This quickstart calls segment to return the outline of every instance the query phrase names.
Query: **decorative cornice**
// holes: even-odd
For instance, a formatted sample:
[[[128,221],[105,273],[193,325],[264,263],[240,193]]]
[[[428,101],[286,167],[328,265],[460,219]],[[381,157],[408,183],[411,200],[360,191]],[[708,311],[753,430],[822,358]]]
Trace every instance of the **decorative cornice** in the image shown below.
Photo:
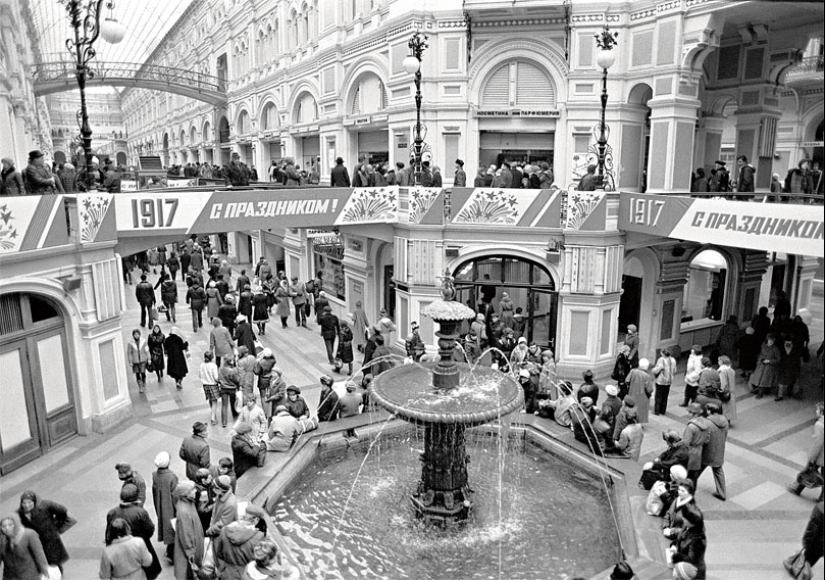
[[[473,28],[489,28],[510,27],[519,26],[517,27],[554,24],[559,24],[564,25],[566,22],[564,18],[534,18],[530,19],[515,19],[507,20],[485,21],[473,21]],[[461,27],[464,28],[464,22],[461,20]]]
[[[597,14],[576,14],[571,17],[571,21],[574,23],[583,23],[600,22],[604,20],[604,13],[599,13]],[[562,17],[560,20],[564,24],[564,20]]]

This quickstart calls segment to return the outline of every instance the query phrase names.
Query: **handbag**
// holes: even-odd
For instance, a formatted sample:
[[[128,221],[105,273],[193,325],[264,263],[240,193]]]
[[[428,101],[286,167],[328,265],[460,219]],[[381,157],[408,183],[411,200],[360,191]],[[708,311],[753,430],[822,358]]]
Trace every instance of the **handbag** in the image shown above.
[[[813,576],[811,568],[805,557],[805,550],[803,549],[783,561],[783,565],[788,573],[794,578],[798,580],[811,580]]]
[[[168,307],[166,305],[162,304],[161,305],[156,308],[158,309],[156,309],[158,313],[164,313],[168,311]]]
[[[58,533],[62,535],[70,529],[77,524],[77,520],[71,516],[67,515],[64,521],[57,526]]]
[[[153,305],[150,309],[150,314],[151,320],[156,321],[158,320],[158,309],[154,306]]]
[[[212,538],[208,537],[204,539],[204,546],[203,557],[196,571],[197,578],[200,580],[211,580],[217,577],[217,571],[216,569]]]
[[[728,390],[720,390],[717,392],[718,396],[718,397],[721,402],[726,403],[730,401],[732,396],[730,391]]]
[[[260,442],[258,446],[257,459],[257,467],[264,467],[267,453],[267,447],[264,442]]]
[[[797,483],[807,488],[822,487],[824,482],[820,471],[814,463],[809,463],[797,476]]]

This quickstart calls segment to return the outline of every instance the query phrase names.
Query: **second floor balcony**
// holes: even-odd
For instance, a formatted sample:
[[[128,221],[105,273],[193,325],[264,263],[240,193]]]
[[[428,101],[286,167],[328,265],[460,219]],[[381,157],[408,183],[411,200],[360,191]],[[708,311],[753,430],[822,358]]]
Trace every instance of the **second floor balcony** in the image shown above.
[[[805,58],[787,71],[785,79],[785,85],[789,88],[806,88],[821,87],[825,81],[825,56],[819,55]]]

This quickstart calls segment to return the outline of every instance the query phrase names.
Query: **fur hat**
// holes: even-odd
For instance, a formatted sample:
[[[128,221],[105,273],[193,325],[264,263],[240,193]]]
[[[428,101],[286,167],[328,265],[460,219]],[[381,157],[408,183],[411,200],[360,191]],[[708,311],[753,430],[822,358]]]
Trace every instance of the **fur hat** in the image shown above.
[[[614,385],[607,385],[605,388],[605,392],[610,396],[618,396],[619,391],[617,387]]]
[[[225,475],[220,475],[215,479],[214,483],[214,487],[218,488],[222,490],[226,491],[231,489],[231,480],[229,476]]]
[[[161,451],[155,456],[154,463],[157,468],[168,468],[170,464],[170,457],[167,451]]]
[[[128,483],[123,485],[120,492],[120,500],[125,503],[129,503],[138,501],[139,495],[138,488],[135,484]]]

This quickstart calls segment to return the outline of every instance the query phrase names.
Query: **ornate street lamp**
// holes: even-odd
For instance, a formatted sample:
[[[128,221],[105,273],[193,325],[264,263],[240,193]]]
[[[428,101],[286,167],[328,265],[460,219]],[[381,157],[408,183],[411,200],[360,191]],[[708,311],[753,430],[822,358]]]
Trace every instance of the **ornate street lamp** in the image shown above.
[[[126,28],[110,15],[115,6],[113,0],[106,0],[105,5],[110,14],[101,23],[101,11],[105,0],[57,0],[66,8],[74,33],[74,38],[67,39],[66,45],[76,64],[76,76],[80,92],[81,106],[79,113],[80,128],[86,167],[86,181],[88,189],[92,189],[94,185],[93,171],[92,132],[89,122],[85,90],[87,81],[93,77],[94,73],[89,67],[89,63],[96,55],[94,44],[101,35],[108,42],[114,44],[119,43],[125,35]]]
[[[600,49],[596,61],[598,66],[603,69],[601,104],[601,113],[598,144],[598,177],[599,189],[604,189],[604,182],[605,160],[608,135],[608,131],[605,120],[606,107],[608,98],[607,83],[608,69],[615,63],[615,54],[612,50],[617,43],[618,32],[611,32],[608,25],[604,25],[602,33],[595,35],[597,47]]]
[[[428,46],[427,42],[428,36],[420,32],[416,32],[410,39],[408,43],[410,54],[404,59],[402,64],[405,71],[409,74],[415,74],[414,80],[416,88],[415,102],[416,104],[416,122],[414,130],[414,185],[420,185],[422,169],[423,139],[422,133],[421,114],[422,97],[421,88],[421,64],[423,52]]]

